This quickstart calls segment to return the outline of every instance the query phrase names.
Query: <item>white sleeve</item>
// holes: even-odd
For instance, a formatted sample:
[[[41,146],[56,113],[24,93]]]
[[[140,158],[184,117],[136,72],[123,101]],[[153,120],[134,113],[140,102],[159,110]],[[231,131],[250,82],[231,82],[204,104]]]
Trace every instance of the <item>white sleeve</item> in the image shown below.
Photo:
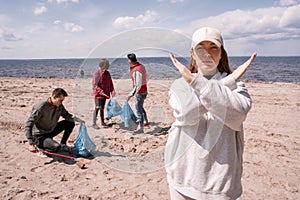
[[[242,124],[245,119],[248,112],[250,110],[252,101],[245,86],[241,81],[236,84],[236,89],[234,89],[234,83],[228,87],[223,83],[233,83],[231,78],[229,76],[228,80],[208,80],[199,73],[190,85],[193,88],[201,103],[213,116],[217,117],[223,121],[225,125],[239,132],[242,128]]]
[[[129,96],[134,96],[137,91],[139,91],[142,85],[142,73],[141,73],[138,71],[134,71],[133,74],[133,78],[134,86],[132,90],[128,95]]]
[[[190,85],[182,78],[175,80],[171,87],[169,91],[169,103],[171,107],[173,110],[173,115],[176,119],[173,125],[176,126],[193,125],[198,123],[200,118],[200,114],[199,107],[200,104],[198,99]]]
[[[237,88],[237,84],[235,80],[232,75],[233,74],[231,74],[227,76],[222,79],[221,80],[221,81],[224,85],[228,87],[232,90],[236,89]]]

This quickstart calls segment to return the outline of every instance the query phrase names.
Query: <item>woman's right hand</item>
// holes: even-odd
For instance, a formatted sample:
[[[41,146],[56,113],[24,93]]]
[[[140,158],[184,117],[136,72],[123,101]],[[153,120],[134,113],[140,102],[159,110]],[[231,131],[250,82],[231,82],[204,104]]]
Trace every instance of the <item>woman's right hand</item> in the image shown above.
[[[170,53],[169,55],[174,65],[178,70],[181,75],[185,80],[186,82],[190,84],[194,79],[195,78],[192,74],[190,70],[180,62],[177,60],[173,54],[174,53]]]

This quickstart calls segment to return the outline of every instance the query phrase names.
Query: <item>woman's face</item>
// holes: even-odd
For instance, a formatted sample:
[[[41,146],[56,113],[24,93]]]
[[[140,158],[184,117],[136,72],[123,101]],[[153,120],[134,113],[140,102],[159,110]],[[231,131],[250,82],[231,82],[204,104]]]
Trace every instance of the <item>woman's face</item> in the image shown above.
[[[217,67],[221,58],[221,48],[212,42],[208,41],[204,41],[195,46],[195,47],[191,52],[192,56],[196,62],[198,69],[199,73],[200,71],[202,75],[212,76],[217,73]]]

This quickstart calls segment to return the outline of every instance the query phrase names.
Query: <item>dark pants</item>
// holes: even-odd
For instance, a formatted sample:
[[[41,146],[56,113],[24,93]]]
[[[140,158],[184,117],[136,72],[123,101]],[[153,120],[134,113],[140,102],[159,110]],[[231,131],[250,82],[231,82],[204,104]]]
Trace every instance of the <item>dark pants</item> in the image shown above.
[[[66,144],[67,141],[74,128],[75,124],[74,122],[66,121],[68,120],[65,120],[58,122],[55,128],[51,133],[37,137],[35,140],[36,145],[40,148],[45,149],[45,150],[54,152],[59,150],[60,149],[60,145],[61,144]],[[59,145],[59,143],[52,139],[56,136],[63,131],[64,131],[64,133],[60,143]]]
[[[104,111],[106,100],[107,99],[95,99],[95,109],[93,113],[93,124],[96,124],[97,116],[100,109],[100,117],[102,125],[104,124]]]

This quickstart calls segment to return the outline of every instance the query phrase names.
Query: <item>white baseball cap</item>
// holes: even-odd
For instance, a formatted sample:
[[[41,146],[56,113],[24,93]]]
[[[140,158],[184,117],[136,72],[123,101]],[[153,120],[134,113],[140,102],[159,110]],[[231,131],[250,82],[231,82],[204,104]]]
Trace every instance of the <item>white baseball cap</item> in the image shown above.
[[[204,27],[195,31],[192,37],[192,43],[191,47],[193,48],[198,44],[203,41],[210,41],[214,43],[219,47],[221,47],[223,44],[223,40],[220,31],[217,29],[209,27]]]

